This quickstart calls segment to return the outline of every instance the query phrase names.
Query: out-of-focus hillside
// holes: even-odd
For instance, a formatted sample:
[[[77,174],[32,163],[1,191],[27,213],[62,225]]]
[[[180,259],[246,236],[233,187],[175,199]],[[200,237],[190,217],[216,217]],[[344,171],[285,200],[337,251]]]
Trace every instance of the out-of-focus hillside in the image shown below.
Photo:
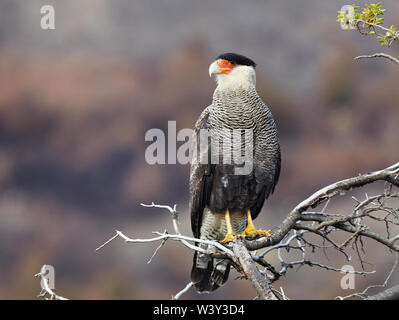
[[[122,57],[142,63],[161,59],[191,40],[201,39],[210,50],[210,58],[221,52],[240,51],[252,57],[270,75],[279,86],[284,86],[297,93],[310,89],[318,83],[319,65],[331,51],[346,41],[355,42],[359,50],[368,51],[375,49],[375,41],[362,39],[359,35],[343,34],[335,20],[337,11],[349,2],[345,0],[322,1],[316,0],[303,0],[293,3],[289,0],[253,0],[249,1],[229,0],[214,0],[195,1],[173,0],[164,1],[154,0],[143,1],[139,0],[71,0],[67,1],[55,0],[3,0],[0,6],[0,50],[11,47],[29,57],[51,55],[72,56],[89,55],[90,59],[95,55],[112,59]],[[56,11],[56,31],[44,32],[40,28],[40,7],[45,4],[53,4]],[[388,9],[387,24],[392,24],[398,20],[399,10],[396,0],[384,0],[383,5]],[[355,1],[362,5],[366,1]]]
[[[56,272],[56,290],[62,295],[80,299],[113,298],[168,298],[187,284],[191,264],[191,252],[171,242],[163,248],[150,265],[146,263],[156,246],[129,246],[116,241],[98,253],[93,250],[118,228],[135,237],[149,237],[154,230],[171,229],[169,218],[162,210],[140,208],[139,203],[178,204],[184,232],[190,234],[188,213],[188,165],[147,165],[143,154],[149,143],[144,140],[145,132],[153,127],[167,131],[167,120],[176,120],[178,130],[192,127],[200,112],[210,103],[215,84],[207,75],[208,67],[217,54],[224,51],[235,51],[249,55],[258,63],[257,80],[259,94],[271,108],[279,128],[283,161],[280,182],[259,220],[260,225],[276,225],[296,203],[327,183],[363,172],[379,169],[397,161],[399,156],[399,93],[397,89],[399,73],[389,62],[379,60],[353,62],[353,56],[378,49],[373,39],[340,30],[335,21],[336,12],[344,1],[262,1],[235,2],[153,1],[50,1],[56,6],[56,31],[41,31],[39,27],[41,1],[5,1],[0,4],[0,269],[3,277],[0,298],[34,298],[39,291],[39,282],[33,276],[44,263],[54,265]],[[301,270],[281,282],[293,298],[325,298],[340,294],[338,274]],[[214,298],[253,298],[252,289],[243,281],[234,281],[232,277],[227,286],[215,292]],[[382,279],[392,262],[371,242],[374,262],[383,275],[370,279],[374,283]],[[391,21],[399,18],[399,6],[393,1],[384,1]],[[307,292],[302,292],[311,276],[314,281]],[[187,298],[208,298],[189,293]],[[388,50],[399,56],[397,46]],[[347,208],[351,203],[342,203],[340,208]],[[342,266],[338,257],[335,265]]]

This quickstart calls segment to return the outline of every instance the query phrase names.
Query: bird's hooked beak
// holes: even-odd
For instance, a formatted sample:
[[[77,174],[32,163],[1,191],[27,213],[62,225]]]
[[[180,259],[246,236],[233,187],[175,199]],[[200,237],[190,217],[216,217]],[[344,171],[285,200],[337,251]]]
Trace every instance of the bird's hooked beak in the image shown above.
[[[214,74],[228,74],[234,67],[234,66],[230,61],[223,59],[218,59],[211,64],[209,68],[209,75],[211,76]]]

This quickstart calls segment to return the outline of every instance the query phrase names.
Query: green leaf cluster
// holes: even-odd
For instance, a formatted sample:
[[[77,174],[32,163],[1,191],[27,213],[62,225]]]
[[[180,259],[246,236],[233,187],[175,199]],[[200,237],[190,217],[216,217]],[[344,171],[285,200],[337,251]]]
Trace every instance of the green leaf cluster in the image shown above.
[[[382,25],[384,21],[384,17],[383,16],[386,9],[383,9],[381,2],[373,4],[367,4],[362,8],[353,4],[353,11],[349,14],[346,12],[338,11],[337,21],[343,24],[347,30],[353,29],[357,28],[362,34],[371,35],[376,35],[378,42],[383,46],[388,46],[395,40],[399,38],[398,29],[393,25],[389,28],[384,28]],[[377,28],[379,30],[384,30],[383,34],[376,33]]]
[[[392,26],[388,29],[391,31],[385,31],[387,32],[383,35],[378,35],[377,37],[378,41],[381,45],[382,46],[390,46],[390,45],[394,40],[398,39],[398,30],[394,25],[390,25]]]

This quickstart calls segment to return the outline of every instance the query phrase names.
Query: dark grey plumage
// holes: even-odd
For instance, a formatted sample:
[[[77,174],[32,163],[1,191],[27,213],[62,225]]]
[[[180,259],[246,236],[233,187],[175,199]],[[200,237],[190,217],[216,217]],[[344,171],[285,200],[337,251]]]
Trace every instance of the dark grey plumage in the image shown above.
[[[254,84],[247,86],[218,86],[214,92],[212,104],[203,111],[195,125],[193,141],[199,143],[201,129],[215,130],[220,133],[221,129],[250,129],[253,133],[253,167],[251,173],[244,175],[235,175],[233,170],[237,167],[237,163],[225,164],[221,161],[216,164],[210,161],[210,143],[208,147],[208,163],[204,163],[194,156],[191,163],[190,182],[190,206],[192,230],[195,237],[210,240],[222,240],[227,232],[224,217],[225,210],[230,209],[233,228],[236,233],[241,233],[246,227],[246,210],[250,209],[253,220],[257,217],[266,199],[273,191],[279,178],[281,158],[276,127],[271,112],[259,97]],[[228,260],[213,259],[203,254],[195,253],[191,275],[191,279],[198,291],[213,291],[227,281],[230,267]],[[247,137],[243,137],[244,144],[243,148],[250,142]],[[205,248],[208,246],[201,243],[201,247]],[[221,130],[225,134],[229,131]]]

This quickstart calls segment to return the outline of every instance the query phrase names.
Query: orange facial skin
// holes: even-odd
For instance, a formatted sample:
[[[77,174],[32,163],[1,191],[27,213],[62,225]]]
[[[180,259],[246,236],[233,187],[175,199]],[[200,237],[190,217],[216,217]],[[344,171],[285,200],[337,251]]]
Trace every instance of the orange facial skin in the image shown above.
[[[219,73],[223,74],[227,74],[234,68],[234,64],[233,64],[229,61],[224,59],[220,59],[216,61],[216,63],[219,67],[220,68],[220,72]]]

